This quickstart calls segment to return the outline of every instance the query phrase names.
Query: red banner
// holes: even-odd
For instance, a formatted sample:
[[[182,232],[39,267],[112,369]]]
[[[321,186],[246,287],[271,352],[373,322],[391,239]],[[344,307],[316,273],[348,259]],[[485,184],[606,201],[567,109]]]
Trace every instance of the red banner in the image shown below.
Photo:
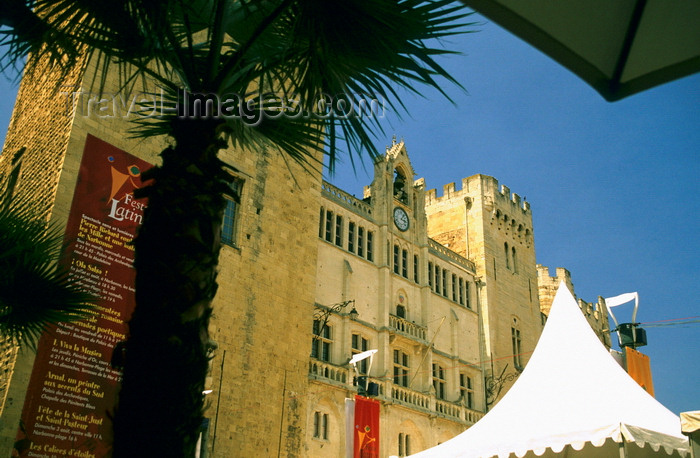
[[[353,458],[379,458],[379,402],[375,400],[360,396],[355,396],[355,403],[354,426],[354,441]]]
[[[92,458],[110,456],[112,444],[110,415],[114,409],[120,374],[110,366],[114,345],[126,338],[126,323],[134,307],[134,277],[132,240],[141,221],[145,202],[134,199],[133,190],[140,184],[140,174],[151,165],[101,140],[89,135],[86,142],[65,235],[66,249],[61,261],[84,288],[99,297],[97,314],[84,321],[53,326],[40,340],[23,410],[13,457],[75,457]]]

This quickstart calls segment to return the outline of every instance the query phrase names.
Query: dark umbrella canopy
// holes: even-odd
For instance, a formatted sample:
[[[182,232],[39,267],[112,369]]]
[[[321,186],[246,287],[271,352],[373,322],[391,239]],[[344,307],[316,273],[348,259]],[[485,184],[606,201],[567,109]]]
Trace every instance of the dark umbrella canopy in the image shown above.
[[[700,0],[462,0],[469,6],[554,59],[587,82],[608,101],[615,101],[656,86],[700,71]]]

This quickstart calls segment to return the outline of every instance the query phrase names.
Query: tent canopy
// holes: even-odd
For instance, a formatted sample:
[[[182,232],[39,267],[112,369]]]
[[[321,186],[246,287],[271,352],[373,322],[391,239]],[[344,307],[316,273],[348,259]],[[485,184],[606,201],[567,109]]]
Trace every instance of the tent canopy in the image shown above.
[[[694,0],[585,0],[461,0],[466,4],[554,59],[580,77],[601,94],[607,101],[614,101],[653,87],[700,71],[700,1]]]
[[[618,457],[686,456],[688,449],[687,439],[681,434],[680,419],[641,388],[617,363],[598,339],[580,310],[574,298],[565,285],[561,284],[554,299],[549,318],[538,343],[525,369],[500,402],[478,422],[463,433],[444,443],[412,456],[418,458],[441,457],[508,457],[511,453],[517,456],[547,456]]]

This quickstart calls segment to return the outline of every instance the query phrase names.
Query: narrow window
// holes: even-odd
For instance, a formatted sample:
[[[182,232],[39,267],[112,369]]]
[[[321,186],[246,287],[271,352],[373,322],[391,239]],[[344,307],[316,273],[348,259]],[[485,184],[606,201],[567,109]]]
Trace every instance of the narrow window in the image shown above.
[[[451,285],[452,291],[452,300],[457,303],[457,288],[458,290],[457,278],[455,274],[452,274],[452,281]]]
[[[324,413],[321,418],[321,428],[322,438],[325,440],[329,439],[328,438],[328,419],[329,415],[326,413]]]
[[[460,277],[459,280],[459,303],[460,305],[464,305],[464,282],[463,278]]]
[[[460,372],[460,393],[461,397],[467,408],[472,409],[474,408],[473,403],[474,398],[473,379],[465,374]]]
[[[394,245],[393,250],[393,270],[395,274],[399,274],[399,247],[398,245]]]
[[[399,433],[398,442],[398,456],[403,457],[407,456],[411,454],[410,447],[410,435],[402,433]]]
[[[520,330],[513,327],[511,328],[512,334],[512,340],[513,356],[514,366],[518,369],[522,369],[521,348],[521,341]]]
[[[507,270],[508,269],[510,269],[510,254],[508,244],[506,241],[504,244],[505,261]]]
[[[324,233],[325,219],[325,210],[322,206],[320,210],[319,227],[319,238],[323,238]]]
[[[371,231],[367,231],[367,240],[366,255],[367,253],[366,259],[369,261],[373,261],[373,232]]]
[[[413,267],[414,281],[415,283],[419,283],[419,262],[418,255],[414,255],[413,258]]]
[[[335,244],[338,246],[342,246],[343,222],[343,217],[340,215],[336,215],[335,234]]]
[[[318,411],[314,412],[314,416],[313,437],[317,439],[321,439],[328,440],[328,423],[329,415]]]
[[[331,337],[331,326],[327,325],[323,326],[323,329],[320,329],[322,323],[318,320],[314,320],[313,325],[313,336],[311,357],[318,359],[322,361],[330,362],[331,352],[331,346],[332,342]]]
[[[465,281],[465,292],[466,306],[467,308],[471,308],[470,295],[470,283],[467,279],[467,281]]]
[[[394,384],[406,387],[408,387],[409,365],[409,356],[401,350],[394,350],[394,355],[393,378]]]
[[[408,271],[407,262],[408,254],[406,249],[402,249],[401,265],[402,275],[404,278],[408,278]]]
[[[239,212],[239,205],[243,181],[235,177],[229,186],[229,190],[224,196],[226,200],[226,206],[224,212],[224,217],[222,223],[222,227],[221,238],[223,243],[230,245],[236,245],[236,236],[237,220]]]
[[[313,437],[315,438],[319,438],[321,433],[321,427],[320,425],[321,421],[320,419],[322,414],[320,412],[316,411],[315,413],[314,411],[314,418]]]
[[[331,211],[326,211],[326,220],[325,235],[325,239],[326,241],[330,242],[332,241],[333,221],[333,212]]]
[[[446,385],[445,376],[445,372],[444,368],[438,364],[434,363],[432,364],[433,380],[433,384],[436,394],[436,398],[444,400],[445,398],[445,383]]]
[[[358,230],[357,251],[357,255],[361,257],[364,257],[364,228],[360,226],[358,226]]]
[[[355,249],[355,223],[353,222],[349,222],[348,231],[348,250],[352,253],[354,253]]]
[[[445,297],[449,296],[448,295],[447,282],[447,272],[444,268],[442,271],[442,295]]]
[[[435,292],[439,294],[440,294],[440,290],[441,280],[440,271],[441,271],[439,266],[435,265]]]
[[[516,273],[518,272],[517,261],[516,247],[512,247],[511,252],[512,250],[512,264],[513,272]]]
[[[369,350],[369,341],[365,338],[359,334],[353,333],[351,338],[352,354],[357,354]],[[357,367],[360,374],[366,375],[367,373],[368,363],[369,359],[367,358],[358,363]]]
[[[428,281],[431,291],[433,288],[433,264],[434,263],[430,262],[428,264]]]

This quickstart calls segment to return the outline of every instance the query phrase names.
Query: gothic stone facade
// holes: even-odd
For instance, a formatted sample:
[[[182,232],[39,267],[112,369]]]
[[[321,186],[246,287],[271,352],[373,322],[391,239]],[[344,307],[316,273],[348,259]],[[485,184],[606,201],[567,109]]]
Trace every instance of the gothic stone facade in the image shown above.
[[[348,361],[354,353],[376,348],[371,366],[357,365],[379,389],[376,398],[381,401],[381,455],[409,454],[445,441],[472,425],[500,398],[525,364],[542,328],[530,206],[494,179],[480,174],[463,180],[461,191],[448,184],[440,197],[415,176],[403,142],[393,144],[375,165],[374,180],[359,200],[284,160],[278,151],[223,151],[222,160],[236,168],[241,198],[229,222],[230,238],[221,252],[219,286],[211,332],[217,347],[211,366],[207,415],[210,421],[204,448],[212,456],[341,457],[345,446],[344,402],[358,391]],[[23,80],[0,162],[0,172],[4,178],[17,171],[16,196],[32,196],[39,215],[65,225],[88,133],[151,163],[156,163],[166,139],[134,140],[127,135],[128,123],[119,111],[94,113],[71,108],[71,96],[55,91],[50,71]],[[4,350],[1,390],[0,453],[9,454],[12,448],[34,358],[30,351]],[[65,82],[70,92],[90,91],[92,80],[75,77]],[[346,302],[349,306],[333,312],[333,305]],[[108,78],[115,95],[119,82]]]

